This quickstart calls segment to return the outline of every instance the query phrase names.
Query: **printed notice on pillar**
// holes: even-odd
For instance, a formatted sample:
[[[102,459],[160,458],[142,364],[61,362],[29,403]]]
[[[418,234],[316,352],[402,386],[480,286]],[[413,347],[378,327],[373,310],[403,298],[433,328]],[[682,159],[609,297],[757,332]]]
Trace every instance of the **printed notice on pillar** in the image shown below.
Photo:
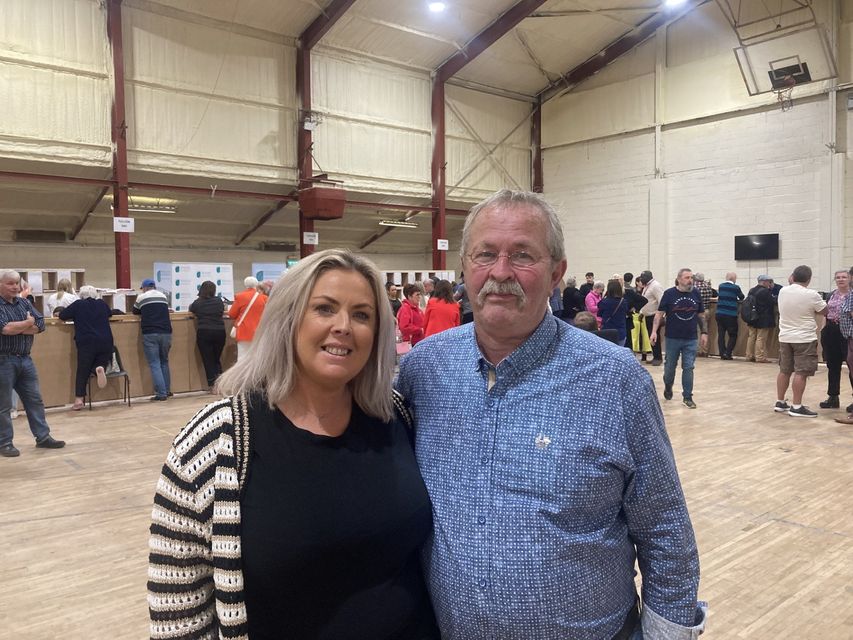
[[[446,239],[437,239],[437,250],[445,251],[449,250],[449,241]]]
[[[134,218],[128,217],[113,217],[113,222],[114,232],[129,233],[134,233]]]
[[[303,232],[303,244],[308,245],[319,245],[319,232]]]

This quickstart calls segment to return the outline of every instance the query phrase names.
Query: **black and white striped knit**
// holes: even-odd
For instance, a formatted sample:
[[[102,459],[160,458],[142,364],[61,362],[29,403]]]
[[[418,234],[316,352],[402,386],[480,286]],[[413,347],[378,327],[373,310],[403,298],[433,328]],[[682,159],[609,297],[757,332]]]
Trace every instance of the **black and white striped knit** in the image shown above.
[[[149,548],[148,597],[151,639],[248,639],[241,564],[240,513],[240,488],[246,476],[245,453],[250,442],[245,398],[234,397],[210,404],[198,412],[175,439],[158,482],[154,503]]]
[[[250,436],[247,399],[240,395],[207,405],[196,414],[174,440],[158,482],[155,496],[149,545],[148,597],[151,640],[180,639],[184,640],[249,639],[243,580],[240,524],[241,520],[240,497],[248,472]],[[396,412],[412,434],[412,418],[402,397],[395,391],[393,397]]]

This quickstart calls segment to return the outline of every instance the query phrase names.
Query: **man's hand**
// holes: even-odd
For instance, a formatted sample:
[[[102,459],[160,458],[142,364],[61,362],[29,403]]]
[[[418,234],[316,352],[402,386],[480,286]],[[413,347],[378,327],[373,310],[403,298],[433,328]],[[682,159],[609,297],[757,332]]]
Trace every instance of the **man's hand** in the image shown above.
[[[653,332],[649,337],[650,342],[653,346],[657,343],[658,333],[658,327],[654,326],[656,327],[653,327]]]
[[[706,348],[708,341],[708,335],[704,333],[700,335],[699,341],[700,345],[703,350]]]
[[[27,312],[27,316],[23,322],[26,323],[26,326],[31,327],[35,325],[35,319],[30,312]]]

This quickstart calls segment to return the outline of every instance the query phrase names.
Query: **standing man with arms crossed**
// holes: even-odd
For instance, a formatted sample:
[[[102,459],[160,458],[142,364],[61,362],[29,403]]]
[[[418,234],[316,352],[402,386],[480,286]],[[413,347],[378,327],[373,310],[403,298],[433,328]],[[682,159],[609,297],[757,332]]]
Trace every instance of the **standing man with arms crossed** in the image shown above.
[[[691,269],[683,268],[678,271],[676,286],[668,289],[664,292],[654,319],[650,340],[653,346],[659,338],[659,327],[665,315],[666,355],[664,375],[664,398],[669,401],[673,396],[672,388],[679,357],[681,357],[683,402],[688,408],[695,409],[696,405],[693,399],[693,373],[698,347],[705,348],[707,344],[707,326],[701,294],[693,285],[693,275]],[[697,342],[697,325],[701,334]]]
[[[402,360],[397,386],[410,402],[416,421],[416,454],[433,504],[434,532],[424,548],[426,575],[444,640],[603,640],[636,638],[682,640],[698,637],[704,625],[704,603],[696,603],[699,575],[698,552],[652,379],[630,352],[573,327],[546,312],[549,294],[566,269],[562,229],[555,211],[539,194],[503,190],[473,207],[465,223],[461,251],[475,322],[429,337]],[[643,607],[640,615],[634,583],[635,559],[643,576]]]
[[[31,431],[36,440],[36,448],[58,449],[65,446],[65,442],[53,438],[46,420],[43,401],[40,392],[38,376],[30,354],[35,335],[45,330],[44,318],[26,298],[19,297],[21,276],[13,270],[0,270],[0,457],[17,457],[21,453],[13,444],[13,429],[11,415],[12,390],[16,391],[25,409]]]
[[[794,417],[804,417],[813,418],[819,415],[801,403],[808,378],[816,372],[818,363],[816,314],[827,315],[827,305],[818,292],[807,288],[812,276],[812,269],[804,264],[795,268],[791,276],[791,284],[781,289],[778,296],[779,316],[779,344],[780,356],[779,361],[780,371],[777,377],[777,401],[774,407],[775,412],[785,412]],[[787,404],[785,395],[790,384],[792,391],[792,405]]]

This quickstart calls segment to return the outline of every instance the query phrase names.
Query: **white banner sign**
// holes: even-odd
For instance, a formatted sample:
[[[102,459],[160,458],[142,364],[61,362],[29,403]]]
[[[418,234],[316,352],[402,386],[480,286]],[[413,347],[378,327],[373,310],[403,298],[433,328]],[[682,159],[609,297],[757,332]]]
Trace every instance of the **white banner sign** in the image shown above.
[[[446,239],[437,239],[437,250],[442,250],[446,251],[449,250],[449,241]]]
[[[134,218],[128,217],[113,217],[113,222],[114,232],[134,233]]]
[[[303,232],[303,243],[307,245],[319,245],[319,234],[316,232]]]

